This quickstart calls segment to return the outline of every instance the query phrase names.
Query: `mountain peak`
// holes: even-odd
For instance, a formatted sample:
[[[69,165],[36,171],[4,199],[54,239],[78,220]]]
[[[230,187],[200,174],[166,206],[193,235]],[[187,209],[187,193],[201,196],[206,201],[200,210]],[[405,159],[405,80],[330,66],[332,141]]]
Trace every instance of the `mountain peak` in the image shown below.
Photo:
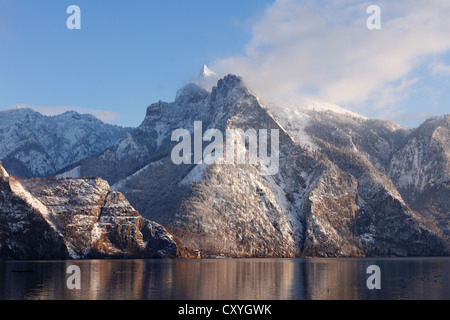
[[[217,74],[209,69],[206,65],[203,65],[203,66],[200,71],[200,78],[206,78],[213,77],[217,77]]]
[[[6,114],[14,114],[21,115],[32,114],[36,114],[40,113],[28,107],[24,107],[19,105],[17,106],[16,106],[2,110],[0,112],[5,115]]]
[[[189,102],[196,102],[201,100],[205,98],[208,94],[208,93],[205,89],[198,85],[194,83],[189,83],[178,91],[176,95],[175,102],[176,104],[180,105],[184,105],[188,103]]]
[[[195,83],[202,88],[206,90],[211,91],[211,88],[216,84],[219,79],[218,75],[214,72],[209,69],[206,65],[203,65],[203,66],[200,71],[197,81]]]
[[[228,84],[226,85],[231,86],[240,85],[242,82],[242,78],[233,74],[229,74],[219,81],[222,84]]]
[[[243,83],[242,78],[238,76],[231,74],[229,74],[222,79],[220,79],[217,83],[217,90],[218,92],[222,92],[229,91],[236,88],[243,88],[247,90],[248,90]]]

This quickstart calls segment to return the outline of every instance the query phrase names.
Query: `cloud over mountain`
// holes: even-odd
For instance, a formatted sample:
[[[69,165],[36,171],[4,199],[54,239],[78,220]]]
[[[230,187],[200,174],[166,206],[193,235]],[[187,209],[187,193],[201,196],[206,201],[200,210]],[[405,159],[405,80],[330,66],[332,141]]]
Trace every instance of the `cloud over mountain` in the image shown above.
[[[431,69],[432,61],[450,51],[450,36],[448,38],[450,6],[448,1],[431,1],[424,5],[423,1],[376,1],[381,9],[381,30],[369,30],[365,24],[369,16],[366,12],[368,6],[374,3],[359,1],[316,1],[276,0],[253,25],[251,30],[252,36],[251,41],[246,45],[244,54],[232,56],[214,62],[211,67],[220,75],[230,72],[241,75],[252,88],[267,101],[294,103],[306,95],[329,102],[349,107],[354,111],[363,111],[372,116],[386,115],[392,107],[410,96],[416,86],[425,77],[437,72],[442,75],[448,75],[445,61]]]

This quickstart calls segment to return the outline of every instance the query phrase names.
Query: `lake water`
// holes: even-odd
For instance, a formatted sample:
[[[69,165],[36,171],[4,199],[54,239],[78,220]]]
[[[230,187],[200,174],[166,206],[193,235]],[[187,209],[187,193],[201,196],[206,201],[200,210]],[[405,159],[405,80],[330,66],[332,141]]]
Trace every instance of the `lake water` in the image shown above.
[[[221,259],[199,260],[103,260],[77,261],[50,261],[30,262],[0,261],[0,299],[31,299],[116,300],[255,300],[366,299],[450,299],[450,258],[413,258],[357,259]],[[381,270],[381,290],[369,290],[365,284],[369,276],[366,272],[369,265],[378,265]],[[69,276],[66,272],[69,265],[78,265],[81,271],[81,290],[69,290],[66,285]]]

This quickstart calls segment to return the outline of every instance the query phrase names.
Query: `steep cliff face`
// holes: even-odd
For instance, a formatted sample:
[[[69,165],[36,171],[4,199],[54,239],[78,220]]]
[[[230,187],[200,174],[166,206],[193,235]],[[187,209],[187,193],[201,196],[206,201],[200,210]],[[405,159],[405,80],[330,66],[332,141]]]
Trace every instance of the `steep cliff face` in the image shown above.
[[[25,199],[14,193],[11,188],[10,184],[19,183],[9,176],[0,163],[0,259],[10,260],[20,260],[33,259],[39,260],[54,259],[67,259],[69,255],[62,236],[48,224],[44,216],[37,210],[28,204]]]
[[[358,152],[335,147],[325,143],[321,144],[321,151],[326,153],[330,160],[353,177],[357,182],[357,203],[359,208],[355,213],[355,219],[350,225],[354,233],[367,255],[391,255],[402,256],[439,255],[448,254],[448,240],[440,229],[420,214],[412,210],[402,197],[388,176],[375,168],[367,159],[365,155]]]
[[[1,166],[0,239],[2,259],[52,259],[119,258],[182,257],[190,256],[182,243],[160,225],[143,218],[129,203],[121,193],[111,190],[108,183],[101,179],[40,179],[19,181],[8,176],[5,170]]]
[[[83,161],[79,165],[81,175],[99,175],[113,184],[112,189],[122,192],[144,217],[162,224],[178,236],[190,247],[213,253],[221,253],[234,256],[282,257],[306,255],[320,256],[431,255],[449,254],[448,238],[440,225],[425,218],[423,214],[413,210],[411,204],[399,189],[391,163],[412,131],[389,122],[368,119],[334,108],[324,110],[308,109],[292,113],[286,108],[267,107],[245,85],[239,77],[230,75],[218,81],[217,86],[208,92],[193,84],[181,89],[173,103],[161,102],[151,105],[141,126],[135,131],[98,156]],[[177,142],[171,141],[171,134],[177,129],[185,129],[194,135],[194,121],[202,121],[202,133],[209,129],[217,129],[226,136],[228,130],[239,129],[244,132],[250,129],[269,131],[279,130],[279,166],[277,172],[266,176],[261,162],[241,164],[208,163],[175,165],[171,158],[171,151]],[[250,141],[245,142],[245,153],[248,160]],[[442,212],[444,221],[448,221],[448,210],[444,208]],[[441,154],[448,154],[448,145],[443,145]],[[441,208],[447,200],[440,196]]]
[[[450,227],[449,223],[450,203],[450,115],[433,118],[428,120],[410,134],[402,145],[393,156],[389,168],[389,174],[403,197],[413,209],[419,212],[428,220],[435,224],[444,231],[446,237],[450,237]]]
[[[178,248],[173,236],[160,225],[142,218],[139,214],[129,203],[121,193],[111,190],[109,185],[105,180],[98,178],[92,179],[44,179],[23,181],[23,185],[32,195],[46,207],[51,209],[48,215],[48,219],[63,236],[67,244],[71,257],[76,258],[131,257],[138,257],[145,258],[159,256],[181,256],[182,252]]]
[[[306,234],[303,255],[312,256],[338,257],[343,256],[365,256],[365,251],[357,237],[354,227],[357,213],[360,208],[358,204],[357,182],[354,177],[341,171],[336,167],[332,167],[324,172],[312,188],[307,200],[305,209],[305,224]]]

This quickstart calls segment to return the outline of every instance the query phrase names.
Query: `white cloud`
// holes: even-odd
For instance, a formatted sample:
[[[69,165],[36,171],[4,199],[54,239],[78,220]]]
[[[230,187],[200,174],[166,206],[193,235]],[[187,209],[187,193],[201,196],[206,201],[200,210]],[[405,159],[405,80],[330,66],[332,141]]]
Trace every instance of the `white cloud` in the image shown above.
[[[376,95],[372,102],[372,107],[378,110],[386,109],[386,107],[393,106],[406,99],[410,96],[410,90],[412,86],[420,81],[419,77],[411,79],[402,78],[400,82],[397,84],[390,83],[381,87],[375,94]]]
[[[252,27],[252,39],[246,46],[244,55],[228,57],[214,62],[211,67],[222,76],[226,73],[234,73],[242,76],[248,84],[253,89],[267,101],[282,103],[291,103],[305,94],[317,99],[350,107],[353,111],[365,112],[370,108],[380,113],[399,101],[408,97],[413,87],[420,83],[421,77],[417,73],[417,69],[430,60],[450,50],[450,38],[448,34],[450,27],[450,1],[444,0],[425,1],[419,0],[375,1],[381,8],[381,30],[370,30],[365,26],[369,16],[366,12],[367,7],[374,2],[350,1],[276,0]],[[448,65],[436,66],[436,72],[448,73]]]
[[[450,65],[447,65],[441,62],[433,66],[432,67],[432,74],[435,75],[450,76]]]
[[[9,109],[24,108],[28,108],[47,116],[53,116],[61,114],[67,111],[75,111],[81,114],[91,114],[101,120],[105,122],[109,122],[118,117],[118,113],[112,111],[92,109],[82,107],[66,106],[36,106],[24,104],[17,104],[3,109],[5,110]]]

